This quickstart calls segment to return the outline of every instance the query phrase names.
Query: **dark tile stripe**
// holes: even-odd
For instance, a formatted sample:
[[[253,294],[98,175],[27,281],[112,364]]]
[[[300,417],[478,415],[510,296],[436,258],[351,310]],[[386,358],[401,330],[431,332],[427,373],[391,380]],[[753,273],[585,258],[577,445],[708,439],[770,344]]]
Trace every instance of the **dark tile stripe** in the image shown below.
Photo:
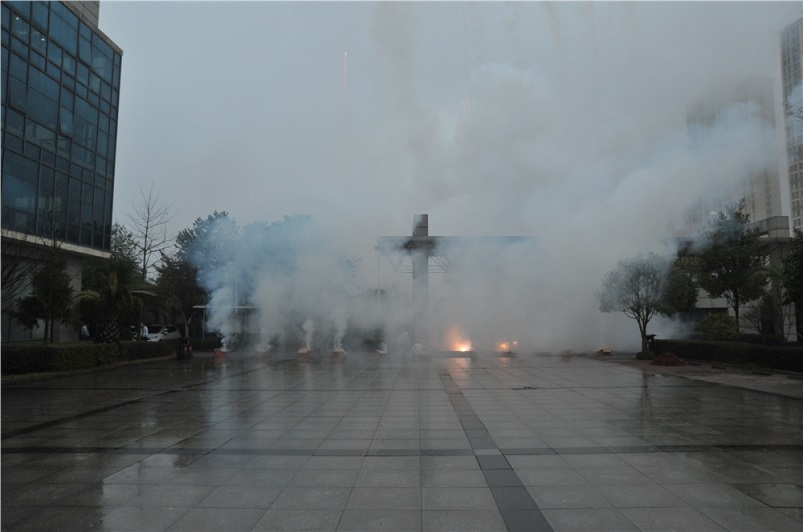
[[[403,449],[355,450],[273,449],[223,448],[183,448],[179,447],[157,448],[117,447],[39,447],[2,447],[2,454],[90,454],[142,454],[199,455],[210,454],[277,456],[281,455],[330,456],[475,456],[474,449]],[[501,455],[476,455],[482,470],[505,469],[511,468],[504,456],[526,455],[612,454],[675,452],[713,452],[717,451],[744,452],[803,452],[803,445],[784,444],[772,445],[747,445],[699,445],[656,447],[618,447],[615,451],[605,447],[564,448],[560,449],[543,448],[529,449],[500,449]]]
[[[549,531],[553,530],[516,473],[503,454],[478,454],[476,458],[508,531]],[[442,369],[439,374],[463,429],[472,449],[500,449],[478,416],[446,370]]]

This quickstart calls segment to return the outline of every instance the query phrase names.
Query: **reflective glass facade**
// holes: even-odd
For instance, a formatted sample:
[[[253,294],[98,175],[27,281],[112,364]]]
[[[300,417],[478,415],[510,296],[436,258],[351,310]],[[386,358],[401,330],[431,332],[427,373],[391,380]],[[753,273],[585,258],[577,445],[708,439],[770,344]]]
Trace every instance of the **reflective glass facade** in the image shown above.
[[[91,23],[83,20],[63,2],[3,2],[2,6],[2,228],[29,234],[54,234],[66,242],[103,251],[110,251],[110,240],[121,60],[122,51]]]

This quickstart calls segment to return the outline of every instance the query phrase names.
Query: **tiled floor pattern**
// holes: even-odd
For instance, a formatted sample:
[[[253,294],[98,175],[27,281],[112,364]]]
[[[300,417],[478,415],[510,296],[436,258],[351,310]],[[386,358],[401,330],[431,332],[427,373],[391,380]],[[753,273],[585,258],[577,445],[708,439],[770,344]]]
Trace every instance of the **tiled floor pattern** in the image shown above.
[[[803,401],[736,388],[657,375],[587,357],[469,355],[401,356],[351,353],[335,359],[327,355],[261,357],[231,354],[223,363],[201,353],[192,360],[160,362],[50,380],[2,385],[2,530],[462,530],[803,530]]]

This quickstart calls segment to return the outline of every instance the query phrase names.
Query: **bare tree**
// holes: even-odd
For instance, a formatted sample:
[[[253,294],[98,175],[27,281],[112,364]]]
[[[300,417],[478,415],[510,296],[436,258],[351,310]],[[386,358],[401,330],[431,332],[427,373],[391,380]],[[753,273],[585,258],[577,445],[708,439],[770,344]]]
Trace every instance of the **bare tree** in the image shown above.
[[[628,317],[637,321],[642,343],[641,352],[649,352],[647,330],[647,325],[654,316],[659,314],[669,316],[675,313],[675,309],[668,301],[670,261],[652,253],[618,261],[617,268],[607,273],[603,281],[602,289],[597,294],[600,312],[622,312]]]
[[[173,239],[167,234],[167,225],[172,218],[169,211],[172,204],[166,204],[159,200],[158,196],[154,194],[153,183],[146,194],[141,188],[141,203],[134,206],[134,214],[128,216],[132,225],[131,231],[136,241],[136,246],[140,262],[143,280],[147,279],[149,272],[157,262],[162,252],[171,247]]]
[[[53,210],[47,213],[47,220],[36,235],[29,235],[3,229],[1,238],[2,256],[0,263],[2,267],[2,285],[1,290],[2,307],[4,312],[10,310],[16,300],[28,292],[31,287],[33,274],[40,268],[43,258],[43,250],[60,251],[61,244],[57,236],[57,230]]]
[[[803,104],[795,104],[787,102],[785,106],[787,115],[795,118],[799,120],[803,120]]]

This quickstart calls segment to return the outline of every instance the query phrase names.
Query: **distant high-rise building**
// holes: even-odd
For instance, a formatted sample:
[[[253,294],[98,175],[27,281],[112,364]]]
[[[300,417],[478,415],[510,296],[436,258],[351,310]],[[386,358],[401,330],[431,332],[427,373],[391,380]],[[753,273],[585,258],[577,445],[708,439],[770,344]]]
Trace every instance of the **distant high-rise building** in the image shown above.
[[[2,205],[3,279],[6,283],[6,264],[14,262],[20,257],[6,257],[11,251],[29,247],[28,257],[34,261],[44,238],[56,240],[67,255],[75,289],[80,287],[81,262],[88,256],[108,257],[111,247],[112,209],[122,50],[98,28],[99,2],[2,1]],[[3,285],[3,341],[13,339],[13,324],[7,314],[9,299]]]
[[[783,29],[780,36],[782,87],[783,103],[786,114],[786,146],[789,180],[790,215],[792,223],[792,228],[803,229],[803,81],[801,77],[801,57],[803,53],[803,16],[796,21]]]
[[[735,84],[722,86],[713,94],[688,110],[687,117],[687,126],[692,143],[699,143],[709,132],[711,127],[723,120],[725,112],[730,119],[752,118],[762,120],[775,130],[776,125],[775,112],[775,99],[773,95],[773,83],[771,79],[763,78],[746,78]],[[728,204],[744,199],[745,203],[745,211],[753,221],[762,220],[781,215],[781,182],[778,164],[776,164],[739,183],[735,183],[727,187],[709,187],[689,214],[687,230],[694,234],[705,229],[715,213],[723,212]],[[705,180],[710,176],[699,176]],[[711,182],[722,182],[719,178]]]

